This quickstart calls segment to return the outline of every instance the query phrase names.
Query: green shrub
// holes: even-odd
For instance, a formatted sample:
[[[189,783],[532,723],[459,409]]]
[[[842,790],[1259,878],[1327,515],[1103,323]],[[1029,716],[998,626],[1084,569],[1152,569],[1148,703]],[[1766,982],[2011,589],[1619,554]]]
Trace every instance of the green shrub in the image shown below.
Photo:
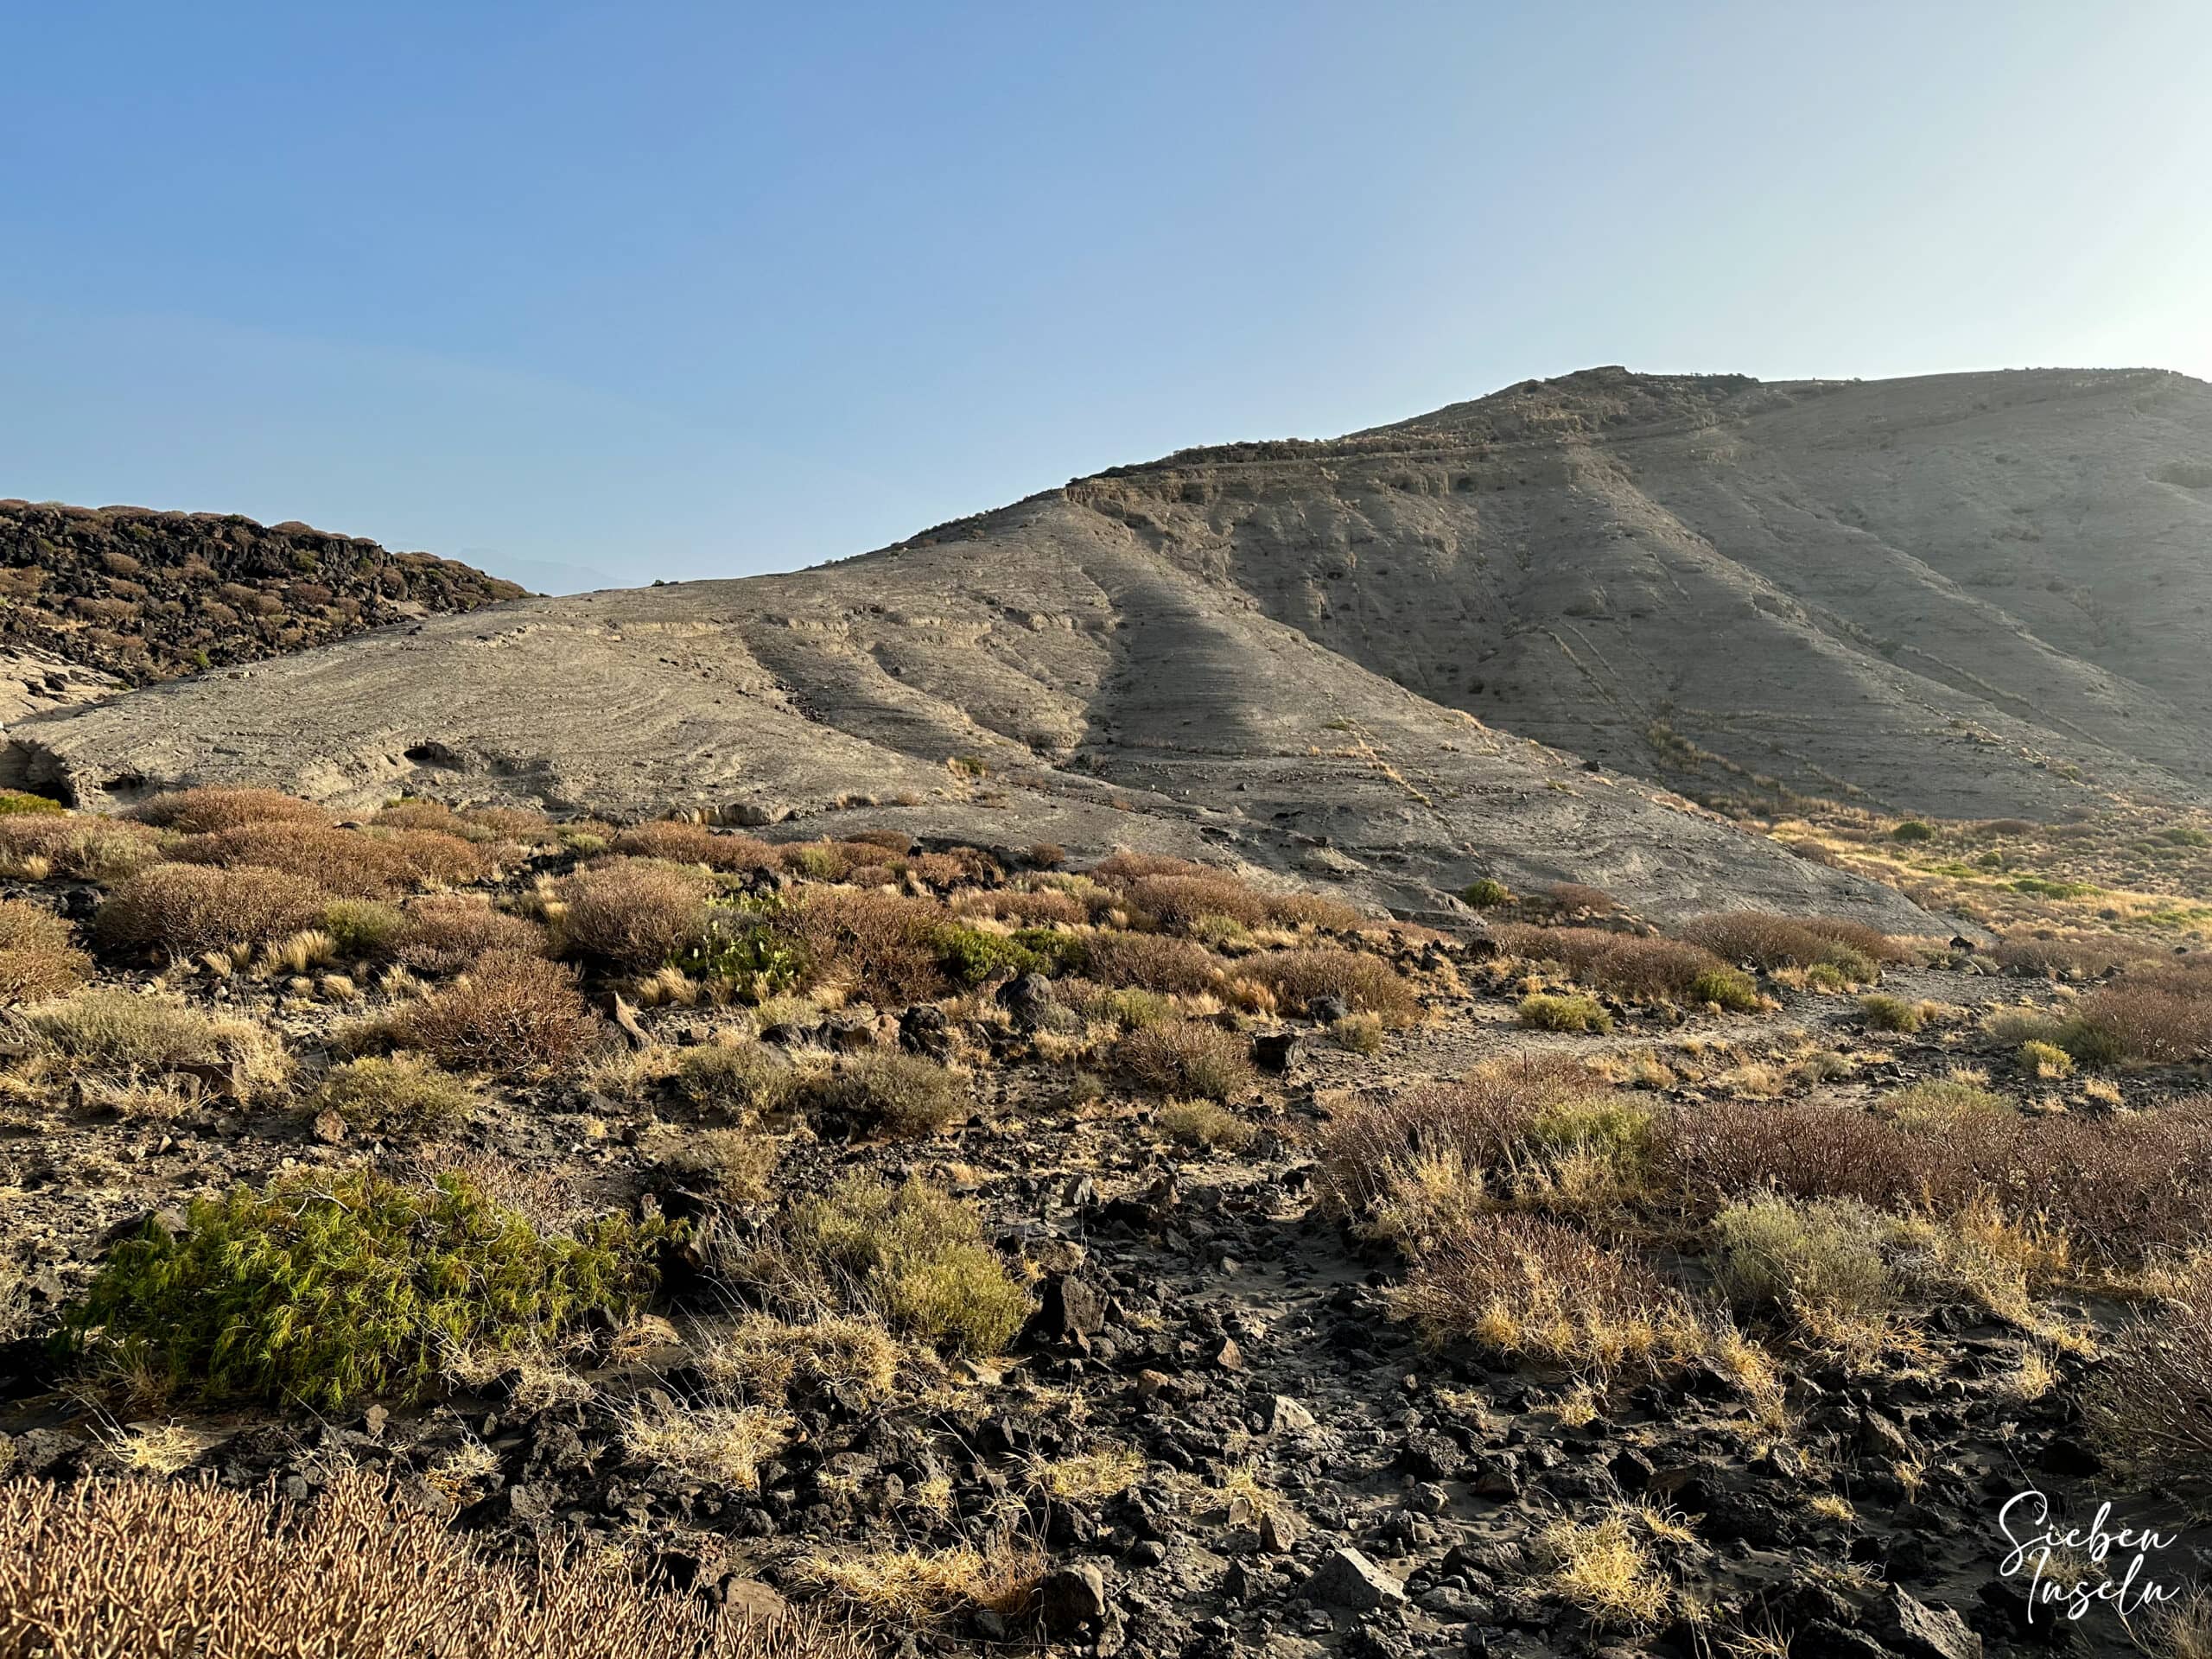
[[[1384,1027],[1377,1014],[1362,1013],[1347,1015],[1334,1021],[1330,1027],[1331,1035],[1339,1046],[1351,1052],[1367,1056],[1379,1053],[1384,1044]]]
[[[1248,1147],[1258,1137],[1255,1128],[1216,1103],[1201,1100],[1169,1103],[1160,1109],[1154,1121],[1173,1140],[1189,1145],[1236,1151]]]
[[[308,1103],[310,1112],[334,1111],[352,1128],[368,1133],[412,1132],[442,1127],[465,1119],[480,1102],[474,1091],[452,1076],[412,1056],[358,1058],[334,1067]]]
[[[1934,839],[1936,832],[1933,827],[1923,821],[1915,820],[1905,820],[1894,826],[1890,833],[1894,840],[1908,842],[1926,842]]]
[[[67,810],[60,803],[41,796],[10,789],[0,789],[0,816],[31,814],[66,814]]]
[[[774,899],[739,897],[712,900],[706,908],[695,938],[671,958],[671,964],[696,978],[734,986],[756,1002],[791,991],[805,979],[810,961],[804,942],[779,924],[779,907]]]
[[[366,958],[384,956],[402,932],[405,923],[401,912],[391,904],[372,899],[336,899],[325,906],[320,918],[320,928],[330,936],[338,956],[346,958]]]
[[[2020,1045],[2018,1056],[2020,1065],[2033,1077],[2046,1080],[2062,1080],[2072,1076],[2075,1067],[2074,1057],[2056,1043],[2031,1039]]]
[[[1494,878],[1485,877],[1474,881],[1462,890],[1460,896],[1466,904],[1474,908],[1492,908],[1512,902],[1512,895],[1506,885]]]
[[[1756,1012],[1761,1005],[1754,981],[1741,970],[1731,968],[1719,968],[1700,972],[1691,983],[1690,996],[1694,1001],[1713,1004],[1732,1012]]]
[[[1013,938],[975,928],[950,924],[938,930],[933,941],[940,965],[955,985],[972,988],[993,979],[1047,971],[1047,959]]]
[[[918,1057],[895,1053],[871,1053],[849,1058],[834,1071],[809,1077],[797,1086],[793,1100],[804,1109],[877,1127],[894,1135],[918,1136],[938,1133],[964,1114],[969,1105],[963,1078],[946,1067]]]
[[[1886,1096],[1882,1105],[1899,1128],[1934,1132],[1946,1129],[1969,1117],[2012,1115],[2014,1108],[2005,1097],[1967,1078],[1957,1077],[1922,1080]]]
[[[971,1208],[916,1178],[895,1187],[854,1173],[826,1196],[803,1200],[791,1210],[785,1236],[801,1266],[822,1271],[892,1328],[961,1354],[987,1355],[1002,1351],[1028,1316],[1031,1299],[984,1239],[979,1217]]]
[[[465,1176],[445,1174],[430,1188],[401,1185],[372,1174],[302,1173],[280,1178],[258,1192],[240,1185],[219,1199],[194,1199],[178,1235],[153,1222],[117,1247],[67,1325],[72,1339],[136,1371],[211,1401],[256,1398],[334,1408],[367,1396],[415,1401],[429,1393],[450,1351],[512,1352],[551,1344],[593,1317],[624,1318],[645,1304],[658,1282],[652,1255],[670,1229],[612,1217],[590,1225],[575,1238],[542,1236],[524,1217],[488,1202]]]
[[[1137,1030],[1177,1018],[1177,1007],[1172,996],[1133,988],[1125,988],[1103,993],[1084,1001],[1082,1008],[1087,1018],[1113,1021],[1127,1030]]]
[[[1880,1316],[1894,1304],[1899,1287],[1883,1254],[1893,1224],[1880,1212],[1858,1200],[1845,1198],[1799,1200],[1769,1194],[1726,1206],[1714,1220],[1718,1276],[1729,1294],[1742,1306],[1777,1309],[1795,1316],[1832,1315],[1864,1319]]]
[[[1612,1029],[1612,1016],[1594,998],[1586,995],[1534,993],[1523,997],[1517,1009],[1520,1024],[1529,1028],[1555,1032],[1586,1032],[1603,1033]]]
[[[1926,1023],[1929,1011],[1927,1004],[1910,1002],[1889,995],[1877,994],[1863,997],[1858,1005],[1869,1028],[1909,1034],[1920,1031]]]

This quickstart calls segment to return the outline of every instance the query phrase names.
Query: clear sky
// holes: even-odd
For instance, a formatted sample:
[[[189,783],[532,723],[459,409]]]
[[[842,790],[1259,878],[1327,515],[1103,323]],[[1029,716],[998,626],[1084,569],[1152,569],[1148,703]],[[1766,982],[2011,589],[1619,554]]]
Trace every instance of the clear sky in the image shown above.
[[[2212,378],[2212,3],[2044,0],[1613,4],[1187,0],[1069,5],[397,0],[372,5],[75,0],[0,11],[0,495],[246,512],[465,557],[544,588],[790,568],[850,553],[1113,464],[1224,439],[1332,435],[1593,363],[1790,378],[2049,365],[2154,364]]]

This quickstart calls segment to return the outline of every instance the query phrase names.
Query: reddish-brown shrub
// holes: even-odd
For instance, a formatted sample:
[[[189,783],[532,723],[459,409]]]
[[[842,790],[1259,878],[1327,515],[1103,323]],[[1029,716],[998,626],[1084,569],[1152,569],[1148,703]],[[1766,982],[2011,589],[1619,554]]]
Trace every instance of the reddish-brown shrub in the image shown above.
[[[612,842],[613,852],[677,862],[702,864],[716,870],[747,870],[772,868],[778,862],[776,849],[751,836],[720,832],[702,824],[676,820],[658,820],[634,825],[621,831]]]
[[[577,1057],[593,1039],[599,1023],[577,990],[573,970],[537,956],[498,950],[478,960],[464,977],[409,1007],[400,1020],[399,1033],[407,1046],[418,1047],[447,1068],[515,1078],[556,1068]]]
[[[1605,889],[1583,884],[1563,881],[1551,884],[1545,894],[1554,907],[1562,912],[1584,912],[1599,915],[1609,914],[1617,908],[1617,900]]]
[[[412,883],[462,884],[479,880],[494,873],[501,851],[495,844],[432,830],[369,831],[362,839],[384,848]]]
[[[0,815],[0,860],[14,865],[30,858],[42,859],[59,874],[110,882],[160,859],[161,832],[132,820],[79,814],[38,814]]]
[[[1914,950],[1906,944],[1871,925],[1850,918],[1828,916],[1815,916],[1802,919],[1800,925],[1816,937],[1842,945],[1880,964],[1898,964],[1910,963],[1915,959]]]
[[[1355,1009],[1375,1014],[1393,1023],[1409,1021],[1418,1014],[1419,1005],[1410,988],[1389,965],[1377,958],[1352,950],[1324,947],[1274,951],[1243,959],[1234,966],[1236,976],[1266,987],[1285,1005],[1303,1009],[1319,996],[1339,998]]]
[[[96,918],[96,932],[105,944],[124,949],[159,949],[178,957],[239,945],[263,945],[314,925],[329,896],[311,881],[280,870],[255,867],[231,869],[175,863],[154,865],[124,880],[110,891]]]
[[[1108,986],[1132,988],[1169,994],[1198,994],[1218,983],[1226,965],[1217,955],[1193,942],[1158,936],[1107,930],[1093,933],[1085,940],[1084,969],[1089,977]]]
[[[565,907],[561,924],[567,944],[575,950],[626,969],[640,970],[659,967],[698,938],[704,925],[711,881],[697,869],[654,860],[617,857],[597,861],[576,870],[560,882],[556,893]]]
[[[526,842],[545,838],[553,828],[543,812],[525,808],[487,806],[467,810],[461,816],[467,823],[499,838]]]
[[[2106,1346],[2105,1363],[2085,1402],[2085,1414],[2099,1446],[2122,1471],[2161,1485],[2180,1475],[2200,1480],[2212,1473],[2212,1265],[2199,1261],[2156,1305],[2133,1318]]]
[[[1100,881],[1122,886],[1147,877],[1213,877],[1223,874],[1217,868],[1175,857],[1120,849],[1094,868],[1091,875]]]
[[[1068,893],[1050,890],[1030,892],[1010,889],[991,889],[961,893],[950,906],[955,914],[992,917],[1027,925],[1065,924],[1072,926],[1084,923],[1089,915],[1086,906]]]
[[[848,984],[854,993],[878,1005],[896,1006],[948,995],[952,988],[940,965],[933,938],[944,918],[938,905],[892,892],[805,889],[784,915],[783,923],[802,944],[812,980],[833,979]]]
[[[842,838],[849,843],[877,847],[902,859],[914,851],[914,838],[906,832],[889,830],[861,830],[850,833]]]
[[[1726,967],[1709,949],[1683,942],[1590,928],[1544,928],[1510,924],[1491,931],[1502,950],[1529,960],[1554,962],[1580,984],[1627,996],[1669,1001],[1693,995],[1700,977]]]
[[[76,947],[69,924],[41,906],[17,899],[0,899],[0,1006],[34,1001],[62,994],[86,980],[92,969],[91,957]]]
[[[273,819],[245,823],[232,828],[188,836],[172,845],[169,855],[178,861],[232,869],[257,868],[283,872],[305,878],[331,896],[375,899],[392,896],[412,884],[410,876],[389,847],[364,835],[308,822]]]
[[[481,957],[497,951],[544,955],[549,942],[543,931],[528,920],[495,910],[482,899],[458,894],[427,896],[407,906],[391,952],[399,962],[417,971],[442,975],[461,971]]]
[[[2064,938],[2011,938],[2000,941],[1989,954],[2005,970],[2024,975],[2067,975],[2083,976],[2100,975],[2157,953],[2140,940],[2107,934],[2076,936]]]
[[[1362,926],[1367,919],[1352,906],[1325,895],[1308,893],[1268,895],[1269,918],[1276,924],[1287,926],[1311,926],[1323,930],[1351,931]]]
[[[1269,918],[1267,898],[1233,876],[1215,873],[1204,875],[1152,875],[1137,878],[1128,885],[1128,899],[1133,909],[1153,917],[1163,926],[1180,930],[1207,916],[1224,917],[1248,926],[1262,925]]]
[[[451,808],[442,802],[422,798],[408,798],[390,803],[378,810],[368,822],[385,828],[454,833],[457,820]]]
[[[332,822],[329,812],[312,803],[270,790],[203,787],[161,792],[137,807],[131,815],[143,823],[187,834],[202,834],[232,829],[248,823],[278,821],[327,825]]]
[[[2182,1064],[2212,1057],[2212,976],[2169,968],[2154,967],[2130,971],[2080,1000],[2074,1022],[2104,1039],[2120,1058],[2152,1064]]]
[[[1031,846],[1026,857],[1033,868],[1041,870],[1056,870],[1066,861],[1067,850],[1058,843],[1041,842]]]

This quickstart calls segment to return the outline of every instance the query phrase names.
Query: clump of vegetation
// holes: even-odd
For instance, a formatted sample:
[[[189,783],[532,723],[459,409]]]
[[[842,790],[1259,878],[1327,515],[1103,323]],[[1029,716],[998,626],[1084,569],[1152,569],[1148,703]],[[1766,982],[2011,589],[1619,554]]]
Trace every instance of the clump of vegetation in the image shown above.
[[[782,1248],[754,1254],[740,1269],[772,1296],[802,1308],[840,1300],[882,1319],[892,1329],[952,1352],[984,1356],[1001,1351],[1029,1315],[1031,1298],[982,1236],[980,1221],[974,1210],[917,1178],[895,1187],[857,1173],[845,1177],[828,1195],[800,1200],[789,1210]]]
[[[412,901],[397,917],[396,926],[382,940],[397,961],[418,972],[442,976],[461,971],[480,958],[497,952],[544,955],[549,942],[543,931],[526,919],[496,910],[489,903],[467,895],[429,895]]]
[[[1187,1145],[1234,1151],[1247,1149],[1257,1138],[1257,1131],[1247,1122],[1211,1100],[1171,1102],[1159,1110],[1154,1122],[1172,1138]]]
[[[772,868],[777,862],[775,849],[753,837],[717,831],[704,825],[677,820],[659,820],[635,825],[621,831],[613,841],[610,849],[617,854],[683,864],[700,864],[712,869],[729,871]]]
[[[645,971],[670,962],[697,941],[703,925],[710,884],[701,873],[690,868],[648,859],[617,858],[584,867],[563,880],[557,889],[562,934],[572,950],[620,969]]]
[[[1711,1005],[1729,1012],[1756,1012],[1763,1006],[1754,982],[1741,970],[1725,967],[1707,969],[1696,976],[1688,988],[1691,1001]]]
[[[1918,1033],[1926,1024],[1933,1010],[1926,1002],[1913,1002],[1884,994],[1874,994],[1861,998],[1859,1005],[1861,1015],[1871,1029],[1908,1034]]]
[[[947,1067],[919,1057],[890,1052],[875,1052],[852,1057],[834,1071],[807,1077],[795,1087],[791,1099],[804,1109],[901,1135],[916,1136],[937,1134],[964,1114],[969,1105],[963,1077]]]
[[[756,1043],[715,1042],[683,1049],[677,1063],[677,1086],[685,1097],[701,1108],[742,1115],[770,1109],[786,1098],[795,1080],[791,1068]]]
[[[2127,1471],[2161,1481],[2212,1477],[2212,1268],[2200,1260],[2164,1292],[2158,1305],[2131,1321],[2107,1348],[2107,1362],[2085,1407],[2094,1431],[2107,1457]]]
[[[340,1468],[308,1506],[188,1480],[89,1481],[72,1487],[22,1479],[0,1484],[0,1553],[10,1567],[0,1579],[0,1631],[56,1657],[178,1653],[176,1632],[189,1631],[196,1650],[232,1659],[296,1659],[300,1655],[405,1654],[435,1659],[491,1652],[512,1659],[865,1659],[874,1649],[853,1633],[799,1619],[771,1622],[717,1612],[698,1597],[639,1588],[628,1575],[583,1557],[547,1554],[531,1573],[492,1559],[470,1535],[397,1500],[383,1478],[365,1468]]]
[[[623,1446],[632,1459],[742,1491],[759,1490],[760,1465],[782,1449],[797,1425],[783,1412],[760,1407],[709,1404],[685,1408],[639,1402],[632,1408],[622,1426]]]
[[[1901,1128],[1928,1132],[1948,1130],[1962,1118],[1979,1114],[2010,1114],[2014,1110],[2011,1103],[1983,1084],[1976,1075],[1955,1073],[1945,1077],[1923,1079],[1889,1094],[1881,1103],[1886,1115]]]
[[[1611,1014],[1593,997],[1580,994],[1531,993],[1522,999],[1517,1010],[1519,1023],[1532,1029],[1556,1032],[1607,1033],[1614,1024]]]
[[[91,958],[76,946],[70,925],[42,906],[20,899],[0,899],[0,1007],[60,995],[84,982],[92,970]]]
[[[1674,1599],[1672,1586],[1639,1537],[1630,1511],[1618,1509],[1586,1522],[1563,1518],[1548,1524],[1536,1536],[1536,1555],[1548,1569],[1550,1587],[1572,1605],[1583,1610],[1599,1627],[1649,1628],[1663,1621]]]
[[[1418,1004],[1410,988],[1393,969],[1375,957],[1338,948],[1316,948],[1270,952],[1237,963],[1236,976],[1267,988],[1287,1007],[1302,1008],[1322,998],[1333,998],[1356,1011],[1370,1014],[1394,1026],[1409,1022],[1418,1012]]]
[[[1491,877],[1483,877],[1471,883],[1461,891],[1460,898],[1471,907],[1480,909],[1494,908],[1511,903],[1513,896],[1504,883]]]
[[[772,1180],[782,1151],[774,1139],[746,1128],[725,1128],[705,1130],[683,1138],[659,1155],[660,1166],[680,1179],[705,1184],[721,1200],[738,1204],[760,1204],[773,1197]]]
[[[389,1058],[363,1057],[334,1067],[308,1102],[311,1112],[334,1112],[350,1127],[371,1134],[411,1133],[442,1128],[465,1120],[480,1103],[476,1093],[463,1082],[413,1056],[403,1054]]]
[[[556,1068],[576,1059],[595,1036],[599,1022],[587,1007],[569,969],[536,956],[501,950],[482,957],[463,978],[405,1009],[397,1027],[402,1039],[448,1068],[512,1079]]]
[[[1214,1024],[1197,1020],[1174,1020],[1144,1027],[1125,1037],[1116,1051],[1124,1067],[1140,1084],[1157,1093],[1218,1102],[1229,1101],[1253,1082],[1254,1076],[1245,1040]]]
[[[1198,995],[1213,988],[1224,978],[1227,966],[1213,951],[1193,941],[1115,931],[1096,933],[1084,939],[1083,971],[1101,984],[1167,995]]]
[[[1908,819],[1897,823],[1890,832],[1891,839],[1903,842],[1916,842],[1934,840],[1936,832],[1934,828],[1924,821]]]
[[[1381,1052],[1384,1042],[1384,1025],[1379,1015],[1362,1013],[1346,1015],[1331,1023],[1330,1034],[1338,1046],[1350,1052],[1371,1057]]]
[[[381,900],[338,899],[325,905],[318,918],[320,929],[332,938],[334,951],[340,957],[358,960],[384,957],[407,925],[398,907]]]
[[[60,803],[46,797],[13,789],[0,789],[0,816],[14,816],[29,814],[48,815],[64,815],[67,810]]]
[[[724,1396],[759,1402],[834,1393],[849,1403],[872,1404],[891,1395],[901,1356],[900,1344],[874,1319],[821,1313],[798,1323],[757,1313],[701,1334],[694,1360],[707,1385]]]
[[[1529,961],[1554,963],[1579,983],[1626,997],[1656,1001],[1708,1001],[1696,994],[1707,976],[1728,972],[1727,964],[1707,948],[1677,940],[1647,937],[1594,928],[1512,925],[1496,928],[1492,935],[1504,951]]]
[[[108,892],[96,920],[96,931],[105,944],[124,950],[156,950],[178,958],[241,946],[259,947],[309,927],[318,919],[328,897],[310,881],[282,871],[256,867],[232,869],[188,864],[156,864],[121,880]]]
[[[1741,1306],[1778,1311],[1813,1325],[1879,1320],[1893,1307],[1900,1287],[1884,1255],[1891,1220],[1869,1205],[1852,1198],[1797,1200],[1770,1194],[1730,1205],[1715,1219],[1716,1262],[1721,1283]]]
[[[252,823],[285,822],[327,827],[332,822],[327,810],[302,799],[270,790],[203,787],[162,792],[138,806],[130,816],[141,822],[183,835],[215,833]]]
[[[157,1390],[193,1392],[210,1401],[251,1397],[335,1408],[364,1397],[418,1399],[430,1391],[450,1349],[510,1352],[551,1344],[589,1317],[625,1318],[642,1305],[658,1283],[652,1253],[668,1230],[609,1217],[571,1237],[542,1236],[524,1217],[491,1204],[467,1177],[448,1173],[426,1189],[359,1173],[283,1176],[258,1192],[240,1185],[219,1199],[195,1199],[175,1235],[154,1222],[118,1245],[68,1324],[76,1338],[122,1372],[152,1378]]]
[[[290,1074],[291,1061],[276,1034],[248,1020],[217,1019],[176,1001],[106,987],[25,1009],[23,1018],[55,1060],[73,1074],[128,1077],[143,1073],[221,1071],[234,1078],[238,1093],[257,1099],[278,1088]]]
[[[2031,1039],[2021,1044],[2018,1052],[2018,1058],[2022,1068],[2032,1077],[2046,1081],[2063,1080],[2072,1076],[2075,1069],[2074,1058],[2062,1046],[2048,1041]]]

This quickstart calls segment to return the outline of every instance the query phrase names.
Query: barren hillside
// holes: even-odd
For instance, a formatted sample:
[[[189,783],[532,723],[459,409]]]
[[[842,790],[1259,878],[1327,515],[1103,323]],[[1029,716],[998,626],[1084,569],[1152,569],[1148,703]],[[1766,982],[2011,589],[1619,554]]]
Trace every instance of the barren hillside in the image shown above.
[[[918,833],[971,834],[981,808],[1004,842],[1143,843],[1341,880],[1369,897],[1423,910],[1478,875],[1596,882],[1663,915],[1734,900],[1799,908],[1896,901],[1729,830],[1624,772],[1714,798],[1796,791],[1906,811],[2051,817],[2111,789],[2198,800],[2212,772],[2212,682],[2200,649],[2212,588],[2212,388],[2156,372],[2002,373],[1871,384],[1648,377],[1598,369],[1332,442],[1242,445],[1097,475],[855,560],[792,575],[531,601],[329,647],[16,727],[8,779],[96,805],[179,782],[267,781],[354,806],[403,791],[629,815],[674,802],[736,823],[889,809]]]

